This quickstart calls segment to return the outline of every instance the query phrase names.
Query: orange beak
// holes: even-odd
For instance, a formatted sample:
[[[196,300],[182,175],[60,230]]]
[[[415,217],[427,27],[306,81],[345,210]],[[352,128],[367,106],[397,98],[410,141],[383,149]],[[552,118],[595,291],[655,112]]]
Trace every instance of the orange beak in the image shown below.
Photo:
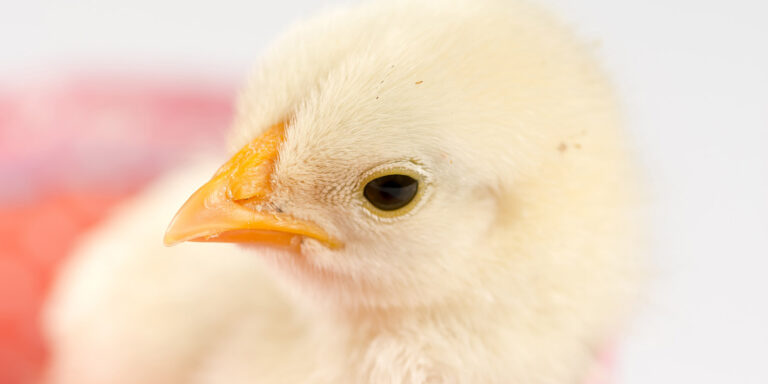
[[[287,214],[273,211],[267,201],[271,190],[271,176],[278,153],[278,149],[283,139],[284,124],[280,123],[270,128],[258,138],[243,148],[218,170],[211,180],[196,191],[186,202],[174,217],[165,234],[164,241],[165,245],[173,245],[184,241],[212,242],[259,243],[296,249],[302,237],[308,237],[316,239],[330,247],[335,248],[341,245],[316,224],[296,219]]]

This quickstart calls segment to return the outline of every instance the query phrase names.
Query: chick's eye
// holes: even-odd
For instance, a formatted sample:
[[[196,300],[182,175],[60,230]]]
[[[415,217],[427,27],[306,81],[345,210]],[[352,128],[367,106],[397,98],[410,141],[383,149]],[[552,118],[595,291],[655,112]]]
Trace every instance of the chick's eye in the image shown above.
[[[367,183],[364,188],[364,196],[372,205],[381,210],[386,211],[391,211],[399,209],[406,206],[413,200],[417,193],[418,189],[418,181],[407,175],[393,174],[377,178]]]

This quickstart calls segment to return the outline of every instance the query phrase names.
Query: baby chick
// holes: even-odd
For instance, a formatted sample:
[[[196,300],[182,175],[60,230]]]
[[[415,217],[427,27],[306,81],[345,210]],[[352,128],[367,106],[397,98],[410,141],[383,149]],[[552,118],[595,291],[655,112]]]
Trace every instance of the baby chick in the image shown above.
[[[242,94],[232,137],[235,153],[207,183],[200,183],[218,167],[209,161],[166,178],[125,207],[84,241],[59,281],[49,306],[48,326],[53,352],[50,383],[125,383],[466,383],[583,384],[601,348],[608,343],[634,295],[637,265],[633,211],[635,184],[611,90],[591,55],[550,15],[525,3],[496,0],[420,1],[378,1],[337,11],[298,25],[266,55]],[[165,233],[165,243],[198,242],[163,248],[164,225],[195,187]]]

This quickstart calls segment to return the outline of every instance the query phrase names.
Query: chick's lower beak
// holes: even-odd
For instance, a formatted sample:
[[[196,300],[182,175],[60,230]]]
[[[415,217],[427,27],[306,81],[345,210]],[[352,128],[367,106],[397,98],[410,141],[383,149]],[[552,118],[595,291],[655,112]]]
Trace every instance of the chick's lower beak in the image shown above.
[[[163,240],[166,245],[173,245],[185,241],[216,242],[260,243],[295,248],[302,236],[316,239],[330,247],[338,247],[339,243],[334,240],[319,226],[311,222],[296,219],[289,215],[272,210],[267,202],[271,187],[270,180],[279,146],[283,138],[284,124],[278,124],[269,129],[258,138],[242,149],[217,171],[212,179],[196,191],[181,208],[171,222]]]

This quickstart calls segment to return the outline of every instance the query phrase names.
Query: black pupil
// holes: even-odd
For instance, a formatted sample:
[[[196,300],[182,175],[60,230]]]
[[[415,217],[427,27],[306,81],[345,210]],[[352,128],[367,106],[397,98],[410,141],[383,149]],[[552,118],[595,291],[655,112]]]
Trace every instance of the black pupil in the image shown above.
[[[413,200],[418,190],[418,181],[406,175],[394,174],[377,178],[369,182],[364,189],[364,196],[377,208],[386,211],[392,211],[403,207]]]

